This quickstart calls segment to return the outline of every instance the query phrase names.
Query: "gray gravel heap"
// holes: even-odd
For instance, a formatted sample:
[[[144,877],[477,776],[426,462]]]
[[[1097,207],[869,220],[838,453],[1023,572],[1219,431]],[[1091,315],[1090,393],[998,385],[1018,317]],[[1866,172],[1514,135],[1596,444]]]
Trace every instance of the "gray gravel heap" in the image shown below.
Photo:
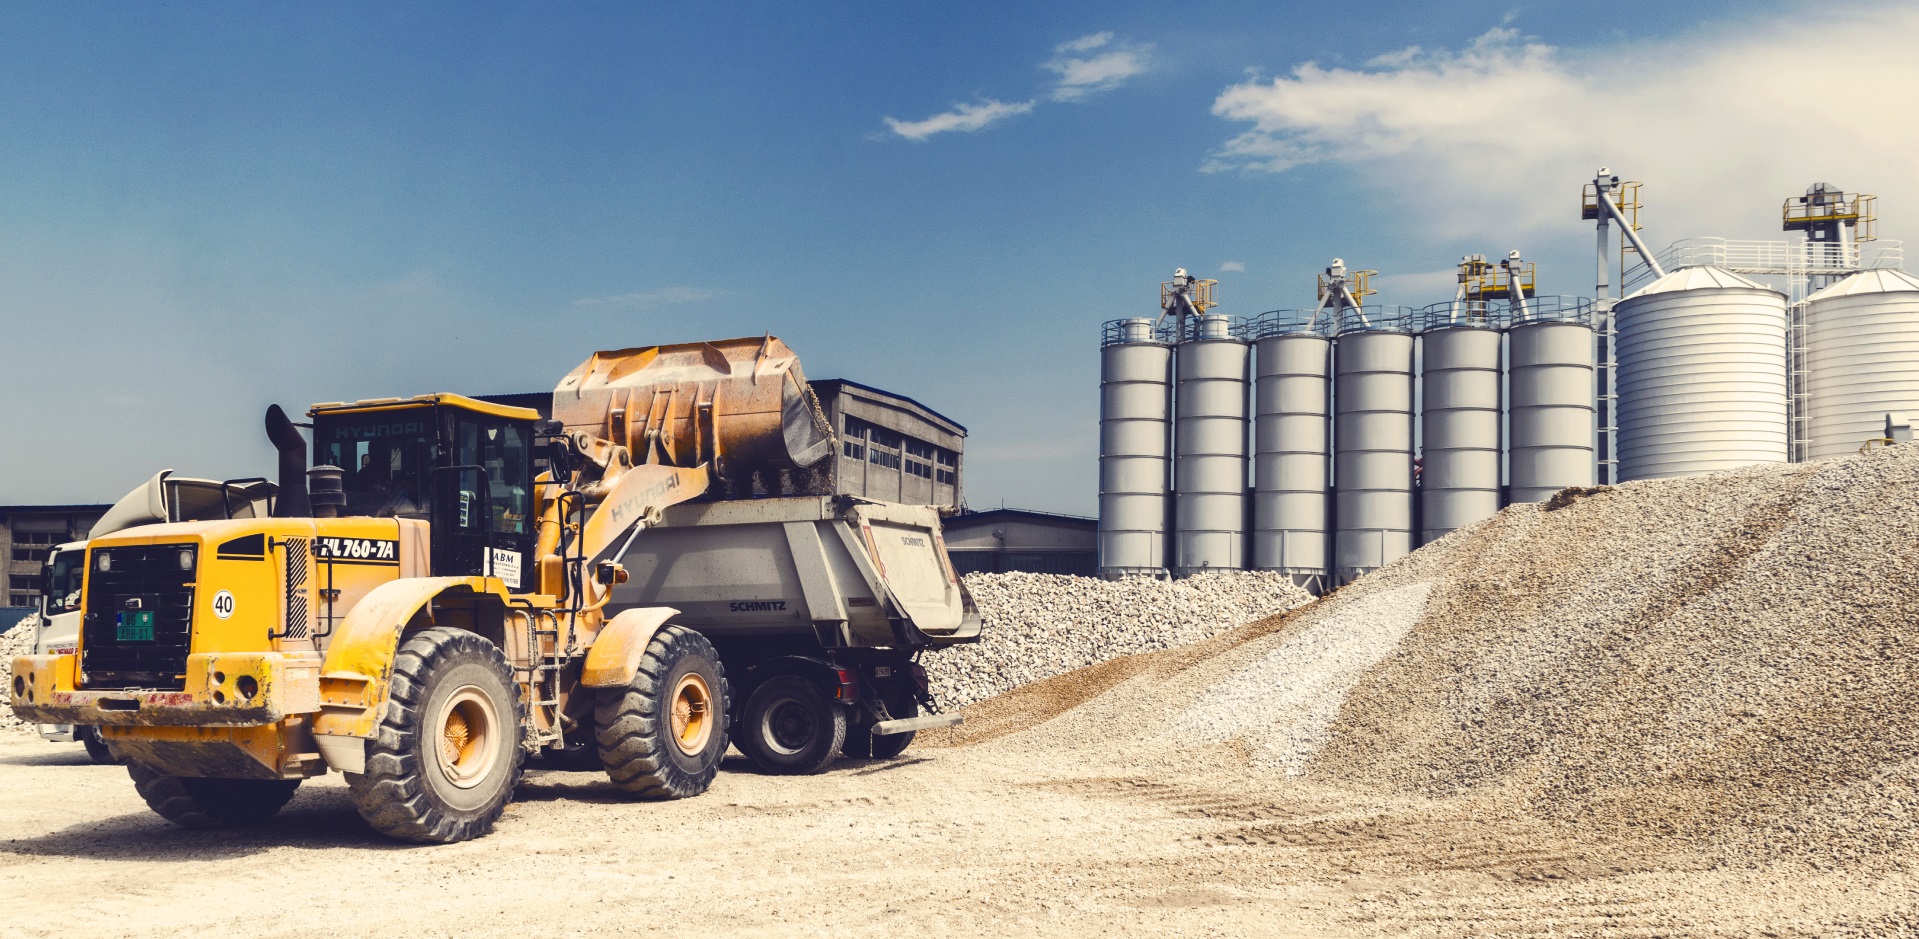
[[[39,614],[31,614],[0,636],[0,697],[10,705],[12,692],[11,662],[15,656],[32,654],[34,650],[34,640]],[[0,707],[0,733],[11,732],[32,732],[32,725],[18,720],[14,715],[10,706]]]
[[[1109,581],[1094,578],[1014,572],[1005,574],[969,574],[964,578],[985,620],[983,641],[930,653],[925,660],[936,701],[948,709],[961,707],[1029,683],[1122,656],[1191,644],[1248,622],[1290,610],[1313,599],[1284,575],[1264,572],[1218,572],[1172,581],[1141,579]]]

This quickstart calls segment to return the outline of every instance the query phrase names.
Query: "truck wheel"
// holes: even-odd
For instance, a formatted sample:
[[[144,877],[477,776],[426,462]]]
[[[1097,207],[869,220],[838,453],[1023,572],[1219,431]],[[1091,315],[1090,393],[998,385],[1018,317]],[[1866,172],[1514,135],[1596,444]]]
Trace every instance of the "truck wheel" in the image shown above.
[[[743,728],[738,741],[741,750],[765,772],[782,775],[801,775],[821,772],[838,756],[846,738],[848,721],[845,708],[827,699],[817,684],[799,676],[787,675],[773,678],[758,687],[750,696],[743,711]]]
[[[230,828],[261,822],[277,813],[292,797],[301,780],[267,780],[168,776],[136,760],[125,764],[138,792],[153,811],[174,824],[191,829]]]
[[[880,736],[871,735],[871,723],[852,729],[842,752],[847,756],[860,758],[891,759],[897,757],[908,747],[915,737],[913,732]],[[894,682],[882,688],[889,716],[895,719],[904,719],[919,716],[918,704],[909,686],[899,682]]]
[[[524,716],[518,686],[500,650],[485,638],[460,629],[430,628],[407,639],[395,657],[385,714],[366,746],[366,773],[346,775],[353,803],[372,828],[397,839],[427,843],[450,843],[478,837],[490,831],[510,800],[522,768],[521,728]]]
[[[76,734],[82,742],[88,755],[95,763],[113,765],[125,762],[112,754],[98,727],[89,725],[76,728]]]
[[[729,690],[719,656],[705,636],[691,629],[669,624],[654,635],[631,682],[623,687],[599,689],[595,712],[596,736],[600,761],[614,785],[627,792],[654,799],[677,799],[698,795],[710,787],[728,743]]]

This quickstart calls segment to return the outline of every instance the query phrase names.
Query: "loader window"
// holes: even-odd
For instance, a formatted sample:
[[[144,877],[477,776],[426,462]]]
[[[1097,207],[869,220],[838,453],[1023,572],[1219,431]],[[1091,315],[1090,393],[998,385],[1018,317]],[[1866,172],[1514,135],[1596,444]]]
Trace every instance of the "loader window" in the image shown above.
[[[329,420],[316,418],[315,460],[344,469],[343,486],[347,496],[346,516],[427,517],[426,475],[438,456],[429,409],[387,412]]]
[[[484,466],[490,498],[483,499],[478,491],[480,481],[477,473],[461,473],[457,498],[458,524],[461,528],[476,529],[480,526],[479,516],[490,502],[492,531],[503,534],[524,534],[531,510],[529,477],[530,459],[527,430],[517,424],[462,418],[456,423],[454,464]]]

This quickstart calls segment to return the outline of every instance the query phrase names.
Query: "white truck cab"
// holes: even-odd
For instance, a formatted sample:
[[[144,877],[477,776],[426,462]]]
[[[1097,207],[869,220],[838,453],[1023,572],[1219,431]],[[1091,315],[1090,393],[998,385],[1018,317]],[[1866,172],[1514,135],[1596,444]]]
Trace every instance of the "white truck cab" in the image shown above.
[[[81,589],[84,570],[86,541],[59,545],[52,550],[43,568],[43,595],[41,599],[35,644],[35,655],[70,654],[76,650],[81,619]],[[105,757],[105,747],[88,728],[77,728],[72,725],[40,724],[36,726],[43,739],[58,742],[84,741],[97,760]]]

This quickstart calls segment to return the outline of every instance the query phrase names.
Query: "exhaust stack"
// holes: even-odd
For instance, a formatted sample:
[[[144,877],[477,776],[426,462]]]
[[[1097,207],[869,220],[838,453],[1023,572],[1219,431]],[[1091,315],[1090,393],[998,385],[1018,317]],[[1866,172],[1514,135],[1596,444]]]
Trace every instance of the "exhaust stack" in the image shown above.
[[[278,473],[279,489],[272,513],[273,517],[290,518],[313,517],[307,481],[308,453],[306,440],[281,408],[275,404],[270,406],[265,415],[265,426],[268,437],[278,452]]]

